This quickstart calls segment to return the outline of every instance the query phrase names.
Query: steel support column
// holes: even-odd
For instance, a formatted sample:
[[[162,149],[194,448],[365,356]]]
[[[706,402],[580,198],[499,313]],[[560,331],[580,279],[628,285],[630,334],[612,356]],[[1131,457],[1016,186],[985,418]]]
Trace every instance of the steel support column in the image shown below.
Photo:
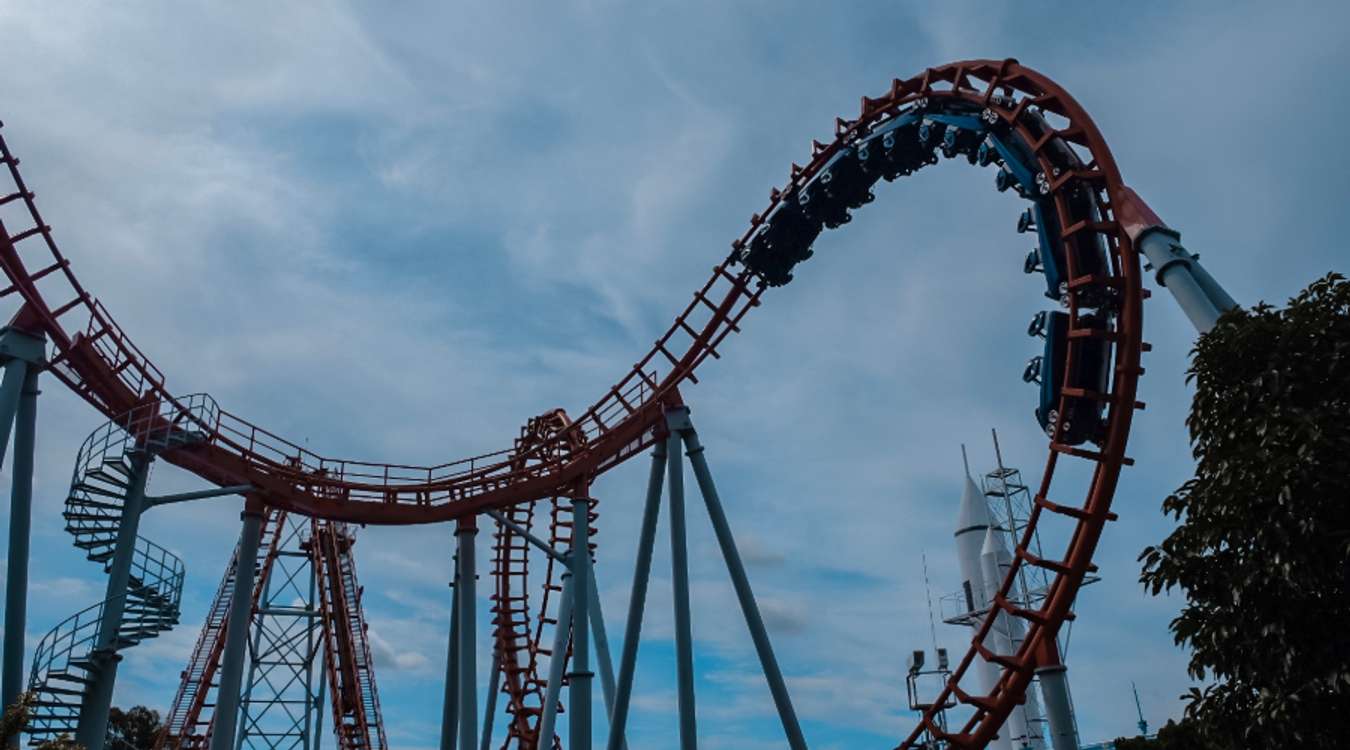
[[[321,715],[325,707],[313,688],[315,671],[323,672],[323,636],[321,595],[314,545],[321,545],[318,523],[295,513],[278,519],[280,526],[275,552],[256,575],[264,578],[255,582],[254,590],[260,596],[251,613],[252,638],[245,678],[242,685],[235,750],[286,748],[293,750],[310,749],[314,715]]]
[[[1053,646],[1045,658],[1045,664],[1036,668],[1035,673],[1039,681],[1044,702],[1052,750],[1077,750],[1079,743],[1067,678],[1067,668],[1060,660],[1057,646]]]
[[[113,554],[96,643],[91,656],[94,663],[91,672],[93,681],[85,690],[75,740],[89,750],[101,750],[104,743],[118,661],[119,632],[124,613],[132,564],[148,474],[152,458],[142,450],[132,454],[132,468]]]
[[[571,714],[569,720],[569,750],[590,750],[592,743],[591,725],[592,717],[592,676],[589,652],[591,585],[592,578],[589,544],[589,526],[590,498],[582,496],[572,498],[573,530],[570,560],[573,576],[573,647],[572,669],[570,673],[569,699]]]
[[[37,377],[45,363],[46,344],[44,336],[32,334],[11,325],[0,329],[0,360],[3,364],[4,376],[0,386],[0,467],[4,462],[11,434],[15,437],[5,591],[4,639],[0,665],[0,711],[13,704],[25,687],[24,661],[26,624],[26,606],[30,547],[33,456],[35,440]],[[18,747],[19,739],[17,733],[10,741],[11,746]]]
[[[3,380],[0,384],[0,468],[2,468],[7,452],[10,437],[18,409],[23,387],[30,364],[22,359],[13,358],[5,361],[3,366],[4,374]]]
[[[473,516],[460,520],[457,527],[459,575],[457,585],[459,600],[459,651],[458,655],[459,683],[459,743],[462,750],[472,750],[478,746],[477,724],[476,657],[476,574],[474,541],[477,531],[476,520]]]
[[[460,595],[458,553],[452,557],[452,577],[451,586],[452,596],[449,635],[447,651],[440,748],[444,750],[456,750],[458,739],[458,723],[459,693],[458,664],[459,626]]]
[[[696,713],[692,637],[683,482],[683,466],[679,434],[673,428],[667,440],[667,467],[668,471],[673,600],[674,611],[680,744],[681,750],[695,750],[697,746]],[[687,409],[682,408],[666,412],[667,426],[673,421],[687,418]]]
[[[691,425],[682,434],[694,472],[741,607],[789,744],[792,750],[806,750],[806,744],[785,683],[739,553],[696,432]]]
[[[596,660],[600,670],[603,700],[605,704],[605,716],[612,716],[614,707],[615,681],[611,654],[593,564],[589,568],[589,590],[591,613],[590,620],[592,634],[596,651]],[[627,748],[625,740],[623,747]]]
[[[563,573],[559,604],[555,629],[553,647],[550,653],[549,672],[546,684],[543,711],[540,722],[539,743],[540,748],[551,748],[556,731],[556,718],[563,674],[565,668],[567,647],[572,634],[573,578],[569,570]]]
[[[502,668],[500,651],[494,648],[491,674],[486,701],[483,723],[483,729],[480,746],[480,750],[489,750],[491,743],[497,701],[500,685],[501,672]]]
[[[659,515],[666,456],[666,442],[657,442],[653,452],[642,522],[639,534],[634,573],[613,706],[609,709],[610,721],[607,750],[622,750],[625,732],[650,572],[657,524]]]
[[[6,708],[14,704],[23,688],[24,676],[24,638],[26,630],[26,604],[31,524],[32,479],[35,443],[38,369],[26,367],[17,411],[10,506],[8,564],[6,569],[3,660],[3,678],[0,684],[0,707]],[[18,747],[19,737],[17,733],[9,742],[12,747]]]
[[[1137,241],[1138,248],[1146,256],[1152,269],[1156,270],[1157,281],[1170,292],[1190,321],[1201,334],[1206,333],[1213,328],[1222,312],[1217,301],[1210,297],[1201,281],[1193,271],[1196,262],[1180,243],[1180,234],[1166,227],[1154,227],[1145,231]],[[1218,288],[1217,282],[1205,275],[1214,288]],[[1228,302],[1233,301],[1223,293]]]
[[[241,515],[242,527],[238,548],[237,569],[225,634],[226,642],[220,666],[220,681],[209,750],[233,750],[238,715],[245,654],[247,646],[259,541],[264,512],[251,497]]]

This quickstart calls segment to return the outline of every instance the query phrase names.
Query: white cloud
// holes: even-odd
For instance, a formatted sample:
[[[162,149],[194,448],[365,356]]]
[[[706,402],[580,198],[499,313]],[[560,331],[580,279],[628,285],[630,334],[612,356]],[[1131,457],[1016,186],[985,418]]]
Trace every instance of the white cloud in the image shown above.
[[[1233,8],[1217,28],[1197,12],[1143,25],[1123,17],[1093,58],[1082,47],[1096,20],[994,10],[996,18],[925,7],[913,13],[796,14],[780,5],[539,8],[517,4],[464,8],[242,5],[162,8],[11,2],[0,6],[0,28],[21,70],[0,83],[7,135],[76,270],[181,390],[212,390],[225,406],[325,452],[421,462],[507,446],[525,418],[558,404],[577,412],[643,352],[807,146],[865,94],[944,58],[1015,51],[1067,84],[1098,118],[1126,172],[1240,298],[1280,298],[1336,260],[1334,212],[1306,210],[1344,191],[1342,141],[1326,136],[1340,105],[1308,89],[1343,58],[1342,23],[1310,23],[1296,13]],[[891,735],[904,728],[898,687],[904,651],[929,642],[918,560],[927,550],[936,595],[953,588],[949,538],[962,440],[987,458],[986,427],[999,426],[1012,463],[1035,475],[1041,445],[1016,371],[1032,346],[1019,336],[1034,306],[1034,281],[1020,277],[1013,203],[987,190],[988,174],[944,168],[891,187],[844,232],[826,236],[793,285],[771,293],[699,386],[686,391],[801,713],[822,727]],[[1117,682],[1145,678],[1152,722],[1176,713],[1185,671],[1164,627],[1176,602],[1152,602],[1135,585],[1137,549],[1166,532],[1156,504],[1189,471],[1180,416],[1188,399],[1180,378],[1191,333],[1161,294],[1148,307],[1151,353],[1134,448],[1141,465],[1121,481],[1122,521],[1108,530],[1098,557],[1107,580],[1083,594],[1071,658],[1086,733],[1126,732],[1134,720]],[[430,744],[439,703],[452,535],[440,527],[364,529],[357,546],[388,719],[405,744]],[[237,532],[236,501],[224,499],[151,512],[143,533],[183,551],[190,569],[183,628],[127,655],[126,698],[164,706]],[[745,748],[774,735],[736,724],[739,710],[761,717],[769,709],[735,600],[690,482],[689,510],[696,638],[709,659],[733,665],[711,674],[724,705],[706,712],[708,738]],[[98,420],[52,383],[43,402],[31,631],[102,591],[97,569],[68,547],[59,515],[75,447]],[[646,460],[603,478],[599,574],[614,647],[621,637]],[[669,558],[661,535],[644,634],[657,644],[670,640]],[[647,727],[670,716],[669,676],[656,658],[636,705]],[[160,468],[156,488],[192,488],[194,480]],[[956,651],[969,635],[944,627],[940,642]],[[1270,264],[1273,231],[1291,251]],[[1287,91],[1318,117],[1290,114]]]

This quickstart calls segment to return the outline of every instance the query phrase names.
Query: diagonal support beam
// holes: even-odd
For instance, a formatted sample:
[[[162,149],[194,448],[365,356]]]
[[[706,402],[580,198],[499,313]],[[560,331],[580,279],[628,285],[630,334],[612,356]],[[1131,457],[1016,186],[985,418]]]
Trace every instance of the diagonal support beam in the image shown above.
[[[666,442],[658,441],[653,451],[642,524],[640,529],[636,559],[620,661],[620,667],[613,704],[610,710],[610,731],[606,750],[621,750],[630,706],[632,687],[648,586],[661,499],[667,447]]]
[[[489,510],[484,513],[492,518],[555,560],[567,565],[569,561],[568,554],[555,548],[550,544],[532,533],[523,527],[511,521],[499,511]]]
[[[794,750],[806,750],[806,744],[785,683],[739,553],[696,432],[690,423],[687,429],[681,431],[693,469],[736,593],[773,698],[790,747]]]

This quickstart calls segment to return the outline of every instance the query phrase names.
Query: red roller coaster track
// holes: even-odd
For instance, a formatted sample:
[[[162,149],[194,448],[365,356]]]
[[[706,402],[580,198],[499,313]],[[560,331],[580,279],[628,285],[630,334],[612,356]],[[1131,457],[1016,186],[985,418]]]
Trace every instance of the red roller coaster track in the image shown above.
[[[1037,667],[1054,659],[1054,640],[1071,607],[1106,522],[1124,456],[1141,368],[1143,287],[1135,239],[1152,213],[1123,183],[1113,157],[1095,124],[1068,93],[1044,76],[1013,61],[976,60],[949,64],[892,84],[879,98],[865,97],[855,118],[837,120],[833,142],[815,143],[806,166],[793,165],[786,186],[772,191],[768,208],[752,217],[749,227],[651,350],[579,417],[530,431],[510,449],[430,466],[326,458],[206,402],[191,405],[170,393],[162,375],[77,279],[18,172],[18,162],[0,137],[0,159],[7,167],[15,187],[0,203],[21,202],[32,225],[0,228],[0,263],[10,283],[0,297],[16,296],[23,305],[14,325],[49,337],[55,352],[48,369],[109,419],[153,402],[171,423],[201,433],[205,439],[164,452],[161,457],[219,485],[251,485],[266,506],[336,521],[384,524],[434,523],[582,492],[595,477],[643,451],[663,428],[663,411],[680,403],[680,385],[697,382],[696,368],[719,349],[766,292],[764,274],[745,265],[746,249],[775,209],[811,181],[834,155],[898,115],[903,109],[933,101],[962,101],[1027,144],[1045,180],[1040,191],[1057,212],[1064,246],[1089,238],[1105,247],[1110,267],[1095,273],[1079,273],[1068,251],[1067,304],[1071,320],[1065,367],[1069,371],[1087,338],[1109,341],[1114,353],[1109,388],[1101,391],[1064,387],[1061,402],[1086,399],[1104,405],[1104,427],[1094,450],[1068,445],[1055,425],[1032,517],[995,604],[937,704],[953,699],[974,708],[966,725],[948,734],[939,729],[931,709],[900,747],[912,747],[926,729],[960,747],[983,747],[1022,697]],[[539,684],[532,655],[539,653],[543,628],[530,632],[523,566],[513,561],[510,533],[499,529],[497,552],[498,647],[528,655],[502,683],[512,702],[521,747],[531,747],[533,724],[523,718],[537,709]],[[1054,576],[1047,598],[1035,611],[1021,608],[1007,597],[1021,564],[1040,566]],[[1046,512],[1064,517],[1076,525],[1061,558],[1032,556],[1027,545]],[[1016,654],[994,654],[982,646],[999,610],[1027,621],[1027,634]],[[1080,459],[1093,464],[1093,477],[1080,503],[1050,489],[1060,459]],[[1078,326],[1085,291],[1104,289],[1114,296],[1116,308],[1110,326]],[[989,694],[972,694],[961,688],[960,680],[977,658],[1000,665],[1004,676]],[[1070,196],[1091,196],[1094,215],[1083,217]]]

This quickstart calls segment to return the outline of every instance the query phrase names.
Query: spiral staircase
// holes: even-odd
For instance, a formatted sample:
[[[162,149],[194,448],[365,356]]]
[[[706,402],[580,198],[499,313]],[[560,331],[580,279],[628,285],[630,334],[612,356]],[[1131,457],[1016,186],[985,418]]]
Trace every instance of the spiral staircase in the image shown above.
[[[185,569],[181,560],[162,546],[137,535],[131,559],[126,593],[95,604],[63,620],[38,643],[33,660],[28,689],[34,697],[33,712],[27,730],[35,743],[64,734],[75,734],[84,695],[94,680],[98,666],[107,657],[167,631],[178,623]],[[81,446],[63,516],[76,546],[108,573],[113,563],[127,499],[136,482],[144,482],[154,456],[201,441],[201,426],[208,425],[216,406],[207,396],[188,398],[188,413],[161,408],[157,403],[145,404],[95,430]],[[122,614],[112,638],[100,638],[100,627],[106,608],[116,603],[122,604]]]

